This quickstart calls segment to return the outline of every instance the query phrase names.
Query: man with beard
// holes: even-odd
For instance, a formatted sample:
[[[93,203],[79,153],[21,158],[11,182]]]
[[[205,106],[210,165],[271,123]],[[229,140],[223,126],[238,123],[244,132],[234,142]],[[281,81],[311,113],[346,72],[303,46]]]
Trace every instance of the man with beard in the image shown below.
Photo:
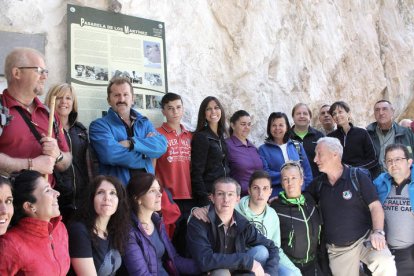
[[[49,183],[54,186],[55,180],[52,174],[54,169],[65,171],[71,163],[72,157],[65,139],[59,120],[55,116],[54,130],[51,137],[47,137],[49,121],[49,109],[37,98],[44,92],[44,85],[48,75],[43,55],[35,49],[27,48],[16,48],[6,56],[5,65],[5,73],[8,87],[0,97],[0,109],[3,114],[8,110],[7,120],[1,120],[0,125],[0,167],[0,173],[7,175],[24,170],[36,170],[43,174],[49,174]]]
[[[132,175],[142,172],[146,172],[154,174],[154,168],[152,164],[152,158],[158,158],[164,154],[167,148],[167,141],[165,137],[157,132],[150,121],[132,108],[134,101],[133,87],[128,77],[114,77],[109,83],[107,90],[107,100],[110,106],[107,115],[92,122],[90,126],[90,137],[91,145],[94,150],[99,161],[99,174],[116,176],[126,185]]]

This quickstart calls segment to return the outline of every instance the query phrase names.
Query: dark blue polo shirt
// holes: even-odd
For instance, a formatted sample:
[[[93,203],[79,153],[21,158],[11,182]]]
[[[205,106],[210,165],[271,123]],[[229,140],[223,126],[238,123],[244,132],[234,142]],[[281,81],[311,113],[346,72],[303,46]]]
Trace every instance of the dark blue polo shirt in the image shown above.
[[[372,226],[371,214],[367,205],[379,199],[378,198],[375,188],[369,176],[357,170],[357,175],[359,182],[360,193],[363,199],[362,201],[351,182],[350,169],[345,166],[341,176],[334,185],[330,184],[326,174],[323,174],[313,180],[309,186],[309,190],[316,199],[319,205],[322,214],[324,226],[324,232],[327,243],[338,245],[347,245],[361,238]],[[319,183],[323,183],[319,192],[318,191]]]

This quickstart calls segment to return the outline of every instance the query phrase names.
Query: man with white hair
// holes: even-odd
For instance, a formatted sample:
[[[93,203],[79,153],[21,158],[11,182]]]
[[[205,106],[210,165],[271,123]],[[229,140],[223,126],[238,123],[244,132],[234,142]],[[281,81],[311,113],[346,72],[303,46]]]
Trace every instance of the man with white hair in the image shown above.
[[[322,214],[324,225],[324,232],[331,270],[334,276],[359,275],[360,260],[366,264],[374,276],[379,275],[387,276],[396,275],[396,271],[394,259],[386,245],[384,229],[384,212],[370,177],[360,169],[347,167],[341,163],[343,148],[338,139],[330,137],[319,138],[315,151],[316,155],[314,160],[322,174],[312,181],[309,190],[318,203]]]

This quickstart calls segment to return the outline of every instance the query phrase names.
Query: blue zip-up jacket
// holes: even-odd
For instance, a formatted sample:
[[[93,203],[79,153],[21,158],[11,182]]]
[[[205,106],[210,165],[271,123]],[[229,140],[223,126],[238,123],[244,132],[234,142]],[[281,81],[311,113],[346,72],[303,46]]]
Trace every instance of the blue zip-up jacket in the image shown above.
[[[273,190],[272,195],[278,195],[281,190],[281,176],[280,172],[281,166],[288,160],[284,160],[283,154],[280,146],[275,143],[271,141],[266,140],[264,144],[259,147],[259,154],[263,162],[264,168],[270,175],[272,180],[272,186]],[[302,145],[300,145],[300,149],[302,154],[303,161],[301,162],[304,172],[304,180],[305,184],[302,190],[304,190],[310,183],[313,179],[312,172],[306,153]],[[293,142],[290,138],[287,143],[287,152],[289,160],[298,161],[300,160],[300,157]]]
[[[125,185],[129,182],[130,176],[129,169],[144,169],[149,173],[154,173],[154,169],[152,163],[151,158],[157,158],[161,156],[166,152],[167,146],[167,141],[165,137],[159,134],[151,137],[146,137],[148,133],[153,132],[158,133],[155,129],[150,121],[135,110],[131,109],[131,116],[136,118],[133,124],[133,129],[134,135],[132,139],[134,143],[134,147],[131,151],[127,148],[118,143],[128,139],[126,128],[119,115],[110,108],[107,115],[92,122],[89,129],[91,145],[95,152],[99,161],[99,174],[115,176]]]
[[[392,179],[391,175],[388,173],[381,173],[373,182],[376,188],[378,195],[381,204],[384,204],[385,200],[391,191]],[[412,164],[411,167],[411,181],[408,185],[409,196],[412,210],[413,214],[414,212],[414,167]]]

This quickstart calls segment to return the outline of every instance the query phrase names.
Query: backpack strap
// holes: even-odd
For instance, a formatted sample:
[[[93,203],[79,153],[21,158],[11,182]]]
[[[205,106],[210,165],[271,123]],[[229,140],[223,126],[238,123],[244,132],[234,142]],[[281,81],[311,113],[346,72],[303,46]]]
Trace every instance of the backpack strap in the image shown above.
[[[3,106],[2,95],[1,93],[0,95],[0,137],[1,135],[4,127],[8,125],[13,118],[12,114],[11,116],[7,107]]]
[[[359,199],[363,204],[365,206],[369,209],[368,205],[364,199],[361,192],[360,187],[360,183],[357,174],[357,172],[360,172],[360,169],[357,167],[350,167],[350,176],[353,187],[357,193]]]
[[[40,141],[42,137],[34,126],[32,121],[30,120],[21,107],[16,107],[16,109],[23,119],[38,142],[39,142],[40,145],[41,143]],[[59,129],[57,124],[55,114],[53,122],[53,127],[55,135],[55,139],[59,139]]]

